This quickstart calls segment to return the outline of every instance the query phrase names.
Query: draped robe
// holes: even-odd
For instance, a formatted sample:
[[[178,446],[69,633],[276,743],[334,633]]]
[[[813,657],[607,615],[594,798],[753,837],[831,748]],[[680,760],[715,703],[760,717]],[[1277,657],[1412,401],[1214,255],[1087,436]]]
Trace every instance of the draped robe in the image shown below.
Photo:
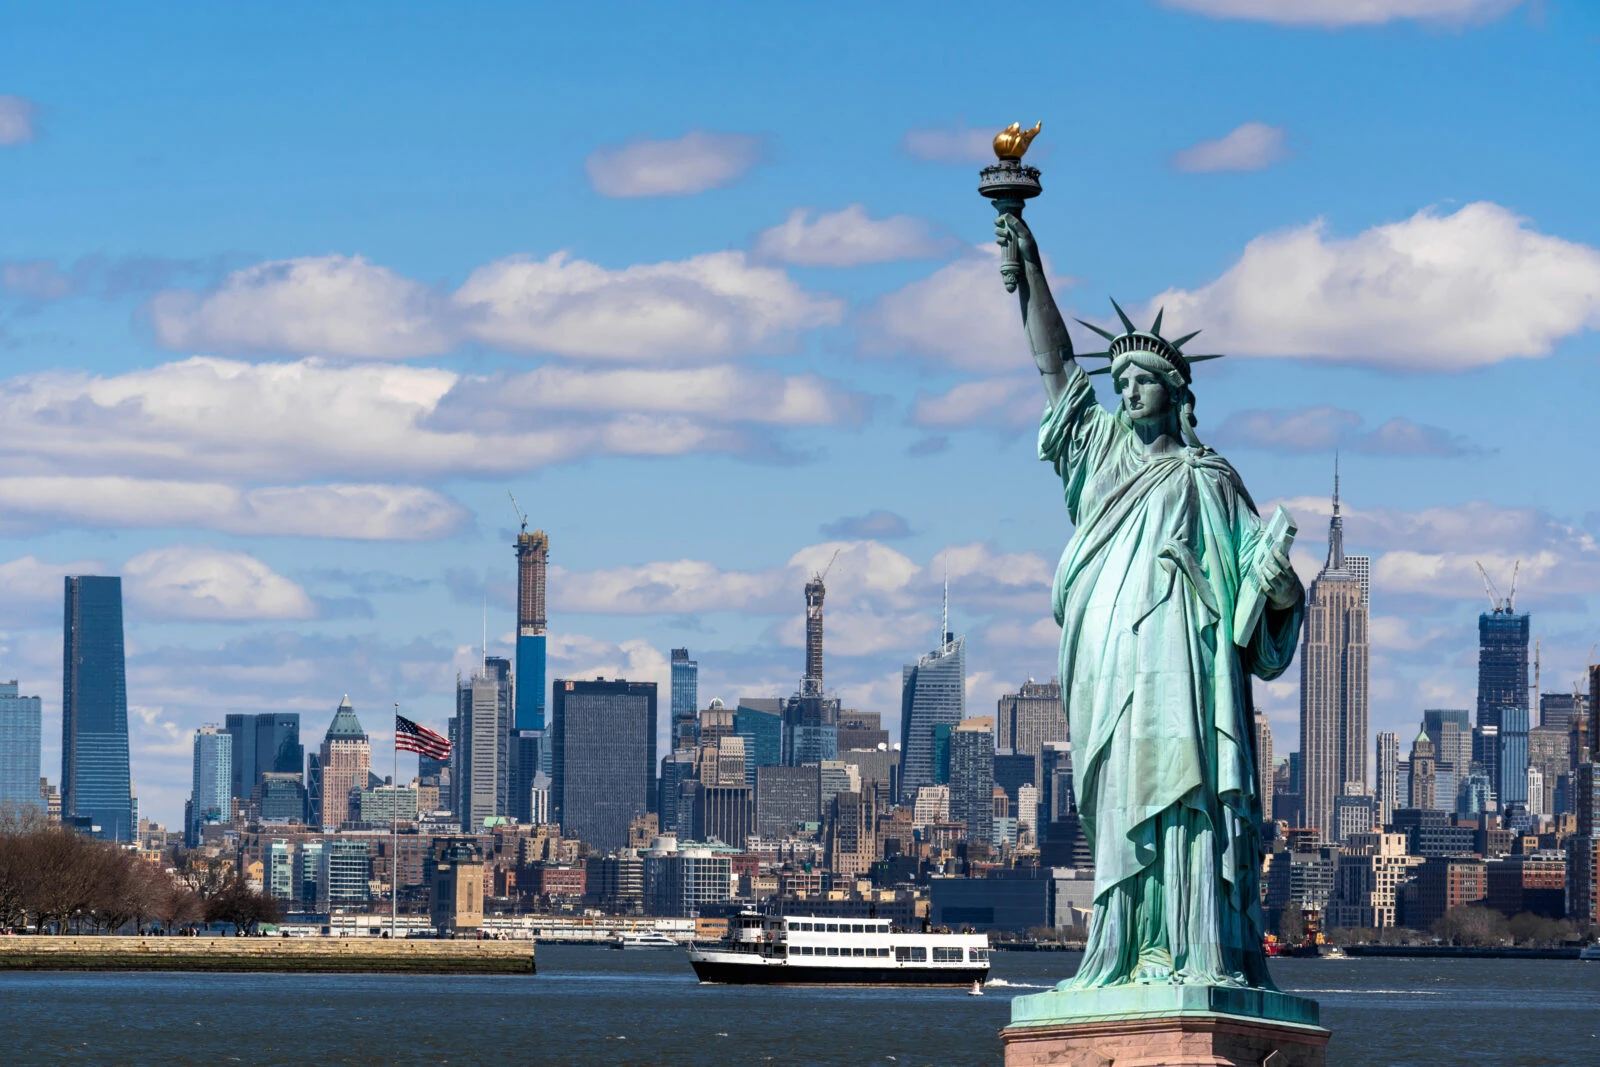
[[[1272,987],[1262,951],[1259,882],[1261,808],[1255,764],[1250,674],[1269,680],[1284,672],[1291,662],[1303,615],[1303,597],[1289,610],[1268,609],[1242,648],[1235,644],[1234,611],[1244,576],[1255,571],[1263,525],[1237,473],[1224,459],[1205,447],[1150,454],[1125,415],[1100,408],[1084,371],[1071,363],[1068,389],[1042,420],[1038,452],[1061,475],[1074,532],[1055,574],[1053,604],[1062,631],[1059,671],[1074,750],[1074,782],[1082,825],[1095,862],[1095,905],[1084,959],[1071,986],[1092,987],[1134,982],[1172,982]]]

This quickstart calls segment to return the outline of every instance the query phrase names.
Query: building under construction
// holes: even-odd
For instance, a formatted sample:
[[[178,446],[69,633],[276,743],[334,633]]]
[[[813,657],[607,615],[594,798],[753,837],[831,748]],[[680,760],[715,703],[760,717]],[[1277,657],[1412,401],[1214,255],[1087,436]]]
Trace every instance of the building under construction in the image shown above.
[[[546,582],[549,542],[543,530],[528,532],[525,518],[515,546],[518,570],[515,727],[520,730],[544,730],[546,721]]]

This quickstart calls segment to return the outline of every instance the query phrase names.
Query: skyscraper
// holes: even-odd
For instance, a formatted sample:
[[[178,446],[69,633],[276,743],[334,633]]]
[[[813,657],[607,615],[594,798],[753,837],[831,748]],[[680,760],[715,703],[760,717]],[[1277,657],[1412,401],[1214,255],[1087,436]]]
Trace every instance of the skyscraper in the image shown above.
[[[690,659],[687,647],[670,650],[671,730],[672,749],[693,748],[698,744],[697,730],[698,696],[698,662]]]
[[[276,712],[256,715],[255,760],[255,780],[252,790],[261,783],[263,776],[269,773],[304,775],[304,749],[299,737],[300,717],[299,712]]]
[[[1398,734],[1391,732],[1381,732],[1377,735],[1376,758],[1376,781],[1380,828],[1391,823],[1399,794],[1399,755]]]
[[[1409,762],[1409,792],[1412,807],[1420,809],[1436,809],[1435,748],[1425,729],[1414,739]]]
[[[1030,677],[1017,692],[1001,695],[998,702],[995,739],[997,749],[1007,749],[1017,754],[1038,755],[1045,742],[1068,740],[1069,728],[1058,682],[1037,683]]]
[[[215,725],[205,725],[197,730],[193,738],[192,783],[188,824],[185,829],[187,843],[192,847],[199,843],[201,826],[207,822],[224,822],[231,816],[232,756],[233,732]]]
[[[826,570],[815,574],[804,586],[806,613],[805,631],[806,639],[805,670],[802,680],[800,696],[821,696],[823,689],[824,655],[823,645],[824,635],[824,621],[823,608],[826,591],[824,581]]]
[[[256,778],[256,714],[230,713],[224,717],[224,726],[231,739],[230,797],[248,801],[252,794]]]
[[[655,683],[597,679],[590,681],[556,679],[553,688],[551,737],[553,750],[552,796],[564,836],[580,839],[601,852],[627,847],[630,820],[654,810],[657,721],[657,687]]]
[[[546,722],[545,695],[546,661],[546,577],[549,548],[548,536],[541,530],[528,533],[525,519],[516,542],[516,555],[518,566],[518,627],[516,651],[516,694],[515,727],[519,729],[544,729]]]
[[[951,733],[950,772],[950,804],[952,821],[966,823],[968,840],[988,842],[993,841],[994,747],[993,720],[986,716],[962,720]]]
[[[1491,612],[1480,614],[1477,707],[1477,726],[1501,726],[1501,708],[1512,707],[1529,708],[1529,653],[1530,615],[1515,613],[1511,597],[1495,600]]]
[[[945,629],[939,647],[903,668],[900,797],[902,803],[913,803],[919,788],[939,782],[935,773],[934,732],[938,725],[954,726],[965,718],[965,672],[964,637],[959,638]]]
[[[352,788],[367,786],[370,772],[370,741],[354,712],[347,693],[339,705],[326,733],[318,761],[320,797],[320,821],[322,826],[336,829],[356,818],[350,809],[349,795]]]
[[[1273,777],[1275,769],[1273,741],[1269,721],[1264,713],[1257,711],[1254,716],[1255,754],[1258,788],[1263,820],[1271,821],[1273,817]]]
[[[1366,583],[1367,558],[1345,555],[1336,468],[1328,555],[1324,566],[1308,591],[1301,657],[1301,787],[1304,825],[1321,829],[1326,840],[1334,831],[1333,804],[1347,783],[1367,787],[1369,646]]]
[[[1529,765],[1529,740],[1528,711],[1525,706],[1506,705],[1499,708],[1500,721],[1494,758],[1493,782],[1502,813],[1510,804],[1527,804],[1527,773]]]
[[[121,588],[119,577],[69,576],[65,578],[62,723],[63,727],[61,792],[63,820],[99,827],[98,835],[108,840],[131,841],[133,833]]]
[[[0,684],[0,808],[8,806],[32,808],[43,814],[47,808],[40,787],[42,698],[35,696],[22,696],[19,692],[19,683],[14,680]]]
[[[480,831],[486,818],[512,814],[510,801],[512,709],[509,660],[498,657],[486,657],[483,667],[473,673],[470,679],[457,681],[457,717],[460,742],[455,776],[459,796],[455,809],[465,832]]]

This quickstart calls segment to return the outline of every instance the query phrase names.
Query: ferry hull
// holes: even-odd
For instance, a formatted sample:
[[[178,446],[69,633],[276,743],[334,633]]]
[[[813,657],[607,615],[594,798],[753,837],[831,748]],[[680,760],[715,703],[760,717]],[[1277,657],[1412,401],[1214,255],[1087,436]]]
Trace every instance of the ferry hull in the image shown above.
[[[966,987],[986,979],[989,970],[987,966],[923,968],[829,966],[825,967],[740,963],[693,959],[692,964],[700,982],[714,984],[895,986],[937,986]]]

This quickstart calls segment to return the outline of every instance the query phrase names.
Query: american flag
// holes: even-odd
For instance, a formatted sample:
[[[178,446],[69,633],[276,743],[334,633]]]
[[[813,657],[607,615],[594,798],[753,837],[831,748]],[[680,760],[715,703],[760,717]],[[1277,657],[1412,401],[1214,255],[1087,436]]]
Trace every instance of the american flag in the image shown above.
[[[427,756],[436,760],[444,760],[450,755],[451,745],[449,739],[406,718],[397,714],[395,728],[395,744],[397,748]]]

